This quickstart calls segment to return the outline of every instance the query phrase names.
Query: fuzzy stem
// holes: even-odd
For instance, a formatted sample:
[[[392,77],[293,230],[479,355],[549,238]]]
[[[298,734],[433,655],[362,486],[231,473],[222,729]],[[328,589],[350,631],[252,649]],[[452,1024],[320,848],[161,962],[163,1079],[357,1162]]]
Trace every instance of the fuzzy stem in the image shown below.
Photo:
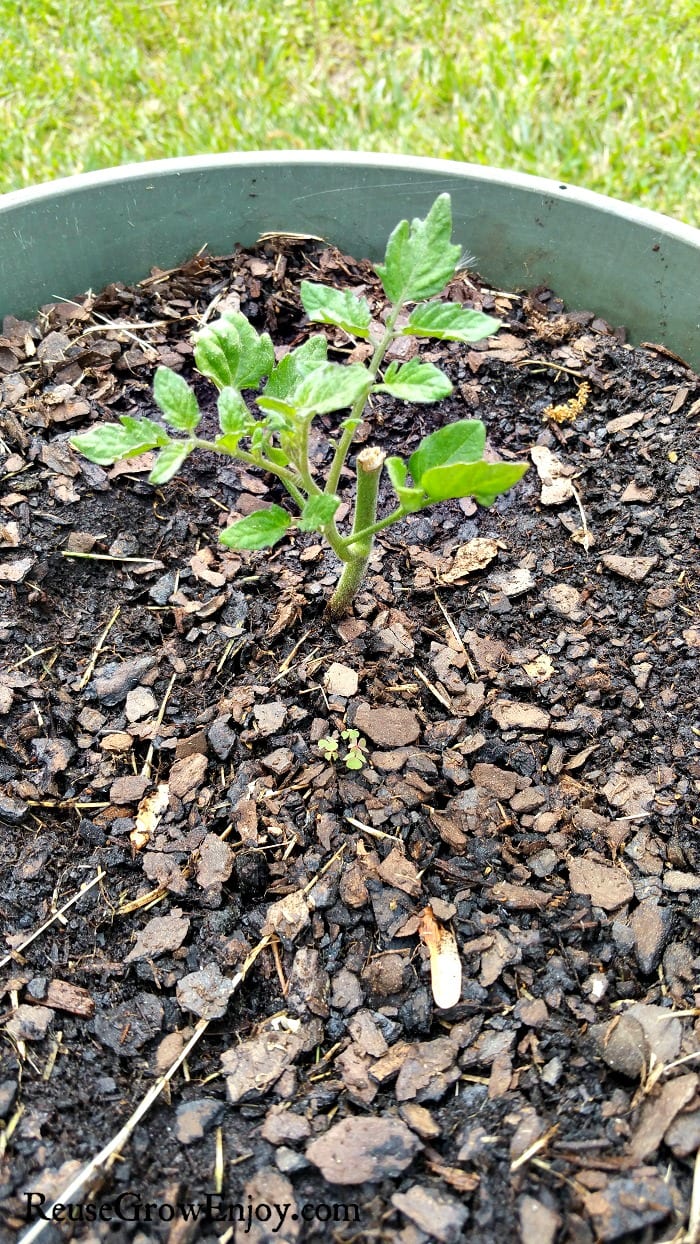
[[[360,422],[368,396],[362,394],[354,404],[345,429],[337,445],[326,483],[325,492],[332,495],[337,492],[340,476],[353,440],[356,428],[356,421]],[[401,307],[400,303],[393,308],[386,322],[384,335],[376,346],[368,370],[375,381],[386,352],[395,336],[394,329]]]
[[[343,544],[344,552],[347,560],[339,581],[327,607],[327,612],[331,618],[338,618],[347,611],[363,580],[374,543],[372,529],[375,523],[380,478],[385,459],[384,452],[372,446],[361,451],[357,456],[357,494],[353,528],[349,544]]]
[[[214,443],[200,438],[194,438],[194,446],[227,456],[231,458],[267,471],[278,478],[301,510],[306,501],[298,485],[304,482],[296,479],[291,472],[263,457],[258,457],[243,450],[238,450],[234,455],[229,451],[218,446]]]

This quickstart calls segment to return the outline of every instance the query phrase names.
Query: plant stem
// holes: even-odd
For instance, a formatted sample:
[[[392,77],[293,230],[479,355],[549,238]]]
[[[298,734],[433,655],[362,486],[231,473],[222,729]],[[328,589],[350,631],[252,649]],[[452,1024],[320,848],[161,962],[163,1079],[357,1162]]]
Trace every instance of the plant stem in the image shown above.
[[[357,495],[353,531],[347,542],[342,542],[345,566],[335,590],[327,606],[327,613],[334,618],[342,616],[348,609],[363,580],[374,542],[372,530],[375,525],[379,483],[385,457],[384,451],[369,446],[357,455]]]
[[[383,519],[376,522],[371,525],[356,532],[347,537],[341,537],[340,544],[341,548],[347,548],[357,540],[362,540],[372,536],[378,532],[393,524],[409,512],[399,506]]]
[[[337,446],[327,479],[325,490],[327,494],[336,494],[342,469],[354,437],[357,422],[361,420],[368,396],[361,395],[354,404],[347,422],[349,425],[344,430]],[[394,327],[401,309],[400,303],[392,311],[387,320],[383,337],[376,346],[368,369],[374,381],[388,348],[395,336]]]
[[[267,471],[277,477],[287,490],[301,510],[305,503],[305,499],[299,487],[299,483],[289,471],[263,457],[259,458],[243,450],[238,450],[234,455],[227,450],[221,448],[214,443],[200,438],[194,438],[195,447],[212,451]]]

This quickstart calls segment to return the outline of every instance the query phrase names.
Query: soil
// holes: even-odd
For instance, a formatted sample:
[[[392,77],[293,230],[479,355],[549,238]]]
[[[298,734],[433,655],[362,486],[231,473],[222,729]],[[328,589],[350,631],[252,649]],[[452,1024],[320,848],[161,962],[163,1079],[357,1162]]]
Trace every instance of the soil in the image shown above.
[[[83,460],[66,442],[97,419],[154,412],[150,383],[157,363],[194,373],[189,336],[201,319],[238,307],[283,350],[309,335],[296,290],[304,276],[363,291],[381,317],[382,298],[371,268],[317,241],[280,238],[220,260],[201,255],[183,268],[44,308],[33,323],[6,318],[0,343],[3,443],[0,573],[5,599],[0,687],[4,1042],[0,1086],[4,1240],[25,1229],[28,1192],[73,1204],[44,1224],[43,1239],[203,1240],[468,1241],[533,1244],[699,1240],[700,1222],[689,1206],[700,1136],[698,947],[693,932],[700,910],[694,677],[700,633],[695,616],[698,465],[692,461],[700,379],[661,345],[635,349],[593,312],[569,312],[549,289],[507,294],[463,273],[449,296],[503,318],[502,332],[477,346],[423,342],[419,350],[451,375],[454,395],[431,407],[378,399],[361,439],[407,456],[423,434],[455,417],[482,417],[497,456],[534,460],[522,483],[487,510],[452,501],[383,532],[353,614],[333,624],[323,614],[337,572],[332,554],[302,532],[269,552],[231,553],[216,542],[217,529],[280,496],[274,482],[202,453],[167,487],[147,484],[148,458],[104,470]],[[160,1090],[149,1111],[67,1198],[68,1185],[115,1137],[154,1085]],[[359,731],[361,768],[330,759],[318,741],[352,727]],[[339,331],[327,330],[333,358],[363,357]],[[208,436],[216,427],[211,387],[197,378]],[[455,991],[455,938],[463,979]]]

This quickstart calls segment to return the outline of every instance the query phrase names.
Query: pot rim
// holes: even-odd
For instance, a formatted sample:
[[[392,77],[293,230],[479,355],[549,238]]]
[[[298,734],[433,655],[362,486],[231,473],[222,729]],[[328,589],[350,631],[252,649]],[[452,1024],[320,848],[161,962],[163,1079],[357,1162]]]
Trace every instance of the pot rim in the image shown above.
[[[162,173],[194,172],[214,168],[257,168],[263,165],[344,165],[394,172],[409,171],[432,172],[443,177],[452,174],[460,180],[477,181],[529,191],[539,196],[577,203],[633,222],[700,248],[700,229],[670,216],[609,196],[558,180],[492,166],[437,158],[386,153],[320,149],[290,150],[281,149],[209,154],[129,163],[51,180],[0,195],[0,212],[75,192],[127,181],[147,180]],[[314,197],[338,192],[330,189],[314,193]]]

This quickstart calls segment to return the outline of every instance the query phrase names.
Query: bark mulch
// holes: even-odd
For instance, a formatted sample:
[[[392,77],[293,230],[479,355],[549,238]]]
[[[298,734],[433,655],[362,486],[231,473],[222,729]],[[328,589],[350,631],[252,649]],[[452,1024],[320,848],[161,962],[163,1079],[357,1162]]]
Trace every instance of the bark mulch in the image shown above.
[[[303,276],[364,291],[380,317],[382,300],[370,267],[317,242],[283,240],[212,259],[44,308],[34,323],[5,318],[1,337],[0,632],[3,1062],[0,1072],[1,1182],[7,1240],[24,1228],[28,1192],[71,1201],[74,1224],[45,1223],[44,1240],[307,1240],[555,1244],[700,1240],[700,1206],[689,1209],[700,1134],[698,947],[700,864],[697,839],[696,613],[697,465],[692,459],[700,380],[661,345],[635,349],[592,312],[569,312],[549,289],[509,295],[462,275],[449,295],[507,321],[487,343],[420,345],[453,378],[454,395],[430,408],[379,399],[363,439],[407,456],[421,436],[453,417],[482,417],[496,454],[533,460],[524,481],[489,510],[453,501],[384,532],[352,615],[333,625],[322,612],[337,569],[315,536],[300,533],[271,552],[233,554],[217,543],[217,529],[280,497],[275,482],[203,453],[162,490],[147,484],[148,458],[104,470],[73,453],[67,439],[97,419],[154,412],[150,382],[159,363],[193,374],[190,335],[203,316],[238,307],[283,348],[308,336],[296,289]],[[460,1001],[446,1009],[435,1004],[427,928],[448,948],[455,937],[463,970]],[[100,1176],[66,1190],[156,1086],[160,1093]],[[359,768],[331,759],[318,742],[351,727],[359,731]],[[328,329],[333,358],[363,357],[340,332]],[[212,391],[197,380],[209,434],[216,427]]]

